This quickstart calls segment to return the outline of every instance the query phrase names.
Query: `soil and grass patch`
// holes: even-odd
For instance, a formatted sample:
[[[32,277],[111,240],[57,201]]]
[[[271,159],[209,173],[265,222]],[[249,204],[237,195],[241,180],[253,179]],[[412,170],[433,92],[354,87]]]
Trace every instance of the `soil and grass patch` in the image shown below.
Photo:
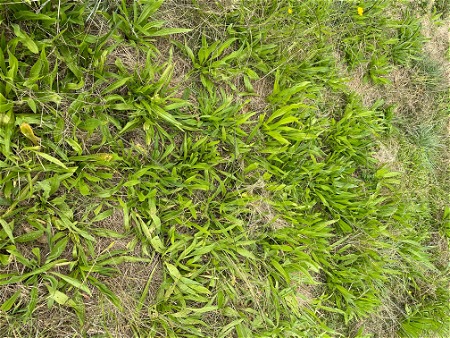
[[[450,237],[449,174],[449,85],[448,6],[445,1],[370,0],[362,1],[167,0],[113,1],[0,1],[0,336],[11,337],[430,337],[449,337],[449,241]]]

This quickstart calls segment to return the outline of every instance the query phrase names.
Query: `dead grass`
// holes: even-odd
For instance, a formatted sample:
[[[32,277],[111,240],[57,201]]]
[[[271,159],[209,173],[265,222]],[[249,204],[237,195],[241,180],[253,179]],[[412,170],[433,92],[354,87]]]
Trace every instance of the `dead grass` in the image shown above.
[[[248,106],[250,111],[254,111],[257,112],[256,116],[258,116],[264,112],[268,106],[267,97],[272,93],[273,89],[273,80],[269,77],[263,77],[252,84],[255,92],[255,96],[251,97],[251,100]]]
[[[255,201],[251,202],[248,206],[251,211],[250,218],[247,222],[247,230],[250,236],[256,235],[262,231],[272,230],[272,231],[290,226],[288,222],[285,221],[270,203],[270,194],[265,187],[265,183],[261,177],[253,184],[246,187],[247,190],[250,195],[257,197]]]
[[[73,326],[78,320],[75,314],[68,308],[56,304],[52,307],[48,308],[43,294],[41,294],[38,303],[42,305],[37,307],[33,315],[33,320],[26,322],[19,326],[17,322],[12,322],[7,319],[9,318],[0,318],[0,336],[3,337],[13,338],[36,337],[44,337],[61,338],[70,336],[71,337],[82,337],[81,333],[76,330]]]
[[[392,70],[387,78],[391,83],[390,85],[378,86],[364,80],[365,70],[364,64],[350,73],[345,66],[340,67],[342,75],[349,79],[347,83],[348,88],[360,96],[364,105],[371,107],[378,99],[383,99],[386,106],[394,106],[396,119],[410,129],[427,121],[431,121],[435,118],[437,106],[436,96],[449,89],[450,64],[445,55],[449,47],[448,24],[435,25],[429,15],[422,18],[423,28],[423,33],[429,40],[425,45],[424,51],[430,62],[422,66],[418,65],[414,68],[398,67]],[[403,172],[402,166],[398,159],[399,143],[392,140],[379,145],[379,151],[374,155],[380,164],[385,164],[394,170]],[[418,67],[434,67],[436,73],[424,74],[427,70]],[[340,55],[336,55],[338,62]],[[448,136],[450,136],[450,124]]]
[[[139,48],[129,45],[125,44],[121,44],[108,54],[106,60],[106,65],[111,66],[115,64],[116,60],[120,60],[129,72],[132,73],[142,68],[145,63],[145,56],[143,52]]]
[[[123,263],[117,266],[118,272],[113,278],[107,278],[104,281],[110,289],[120,300],[123,307],[123,311],[117,308],[102,294],[96,291],[88,304],[86,304],[86,316],[87,320],[84,329],[90,335],[107,333],[115,337],[133,337],[133,328],[145,329],[151,321],[149,314],[149,310],[154,304],[155,298],[163,278],[162,273],[163,269],[159,259],[155,259],[152,263],[147,264],[141,263]],[[146,285],[150,278],[150,287],[141,311],[137,311],[139,300]]]
[[[386,300],[380,308],[379,308],[377,313],[373,315],[369,318],[359,322],[355,324],[352,331],[357,332],[362,326],[364,329],[363,333],[369,334],[373,337],[388,338],[394,338],[398,337],[398,333],[399,319],[398,317],[399,309],[396,309],[394,304],[386,305],[386,302],[391,302],[391,300]]]
[[[120,300],[123,307],[123,311],[117,308],[101,293],[96,290],[86,304],[86,316],[89,320],[86,321],[85,330],[89,335],[107,334],[116,337],[133,337],[133,326],[144,326],[143,322],[148,322],[148,318],[147,309],[151,306],[154,301],[159,288],[162,282],[162,273],[163,269],[159,258],[156,257],[151,263],[131,262],[126,262],[116,265],[117,272],[114,276],[105,278],[98,276],[99,280],[105,283],[108,287]],[[98,238],[96,245],[96,251],[100,255],[111,250],[126,250],[129,246],[131,238],[129,236],[119,239],[115,239],[112,243],[110,238]],[[122,210],[116,208],[112,215],[101,222],[97,223],[98,227],[108,229],[122,234],[124,230],[124,216]],[[136,310],[145,287],[151,278],[150,286],[141,311]],[[132,255],[140,256],[141,252],[140,247],[136,246]]]
[[[429,57],[437,62],[441,65],[445,72],[445,76],[448,82],[450,74],[450,62],[448,58],[449,54],[449,39],[450,25],[447,21],[443,21],[438,25],[433,22],[430,16],[425,16],[422,21],[422,33],[429,39],[425,46],[425,51],[429,56]]]
[[[391,139],[387,142],[378,144],[378,151],[374,154],[374,158],[378,161],[379,164],[389,166],[393,170],[399,172],[403,172],[402,164],[398,162],[398,154],[400,146],[395,140]]]

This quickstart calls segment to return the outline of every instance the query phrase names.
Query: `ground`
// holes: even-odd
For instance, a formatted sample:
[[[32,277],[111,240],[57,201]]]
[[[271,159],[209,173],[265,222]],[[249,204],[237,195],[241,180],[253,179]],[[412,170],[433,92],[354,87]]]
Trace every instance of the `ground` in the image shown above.
[[[449,3],[444,0],[373,0],[359,1],[235,0],[45,1],[0,1],[0,337],[449,337],[450,313],[449,95]]]

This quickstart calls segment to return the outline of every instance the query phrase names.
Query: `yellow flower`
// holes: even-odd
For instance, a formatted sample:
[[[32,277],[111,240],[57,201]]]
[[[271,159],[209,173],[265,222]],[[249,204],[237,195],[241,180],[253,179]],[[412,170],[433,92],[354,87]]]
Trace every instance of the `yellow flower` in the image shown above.
[[[359,16],[363,16],[364,10],[362,7],[358,7],[357,10],[357,12]]]
[[[293,9],[289,7],[288,10],[288,14],[292,14],[293,13]]]

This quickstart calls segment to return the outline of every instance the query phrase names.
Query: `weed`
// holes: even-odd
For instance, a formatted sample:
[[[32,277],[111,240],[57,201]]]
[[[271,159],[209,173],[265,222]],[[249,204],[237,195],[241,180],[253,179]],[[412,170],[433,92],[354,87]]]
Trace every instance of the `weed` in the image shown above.
[[[412,5],[407,1],[219,1],[128,0],[77,2],[51,1],[0,1],[0,335],[5,336],[62,336],[235,337],[448,336],[449,221],[446,136],[448,105],[446,71],[441,65],[442,44],[430,54],[424,32],[449,14],[442,0]]]

